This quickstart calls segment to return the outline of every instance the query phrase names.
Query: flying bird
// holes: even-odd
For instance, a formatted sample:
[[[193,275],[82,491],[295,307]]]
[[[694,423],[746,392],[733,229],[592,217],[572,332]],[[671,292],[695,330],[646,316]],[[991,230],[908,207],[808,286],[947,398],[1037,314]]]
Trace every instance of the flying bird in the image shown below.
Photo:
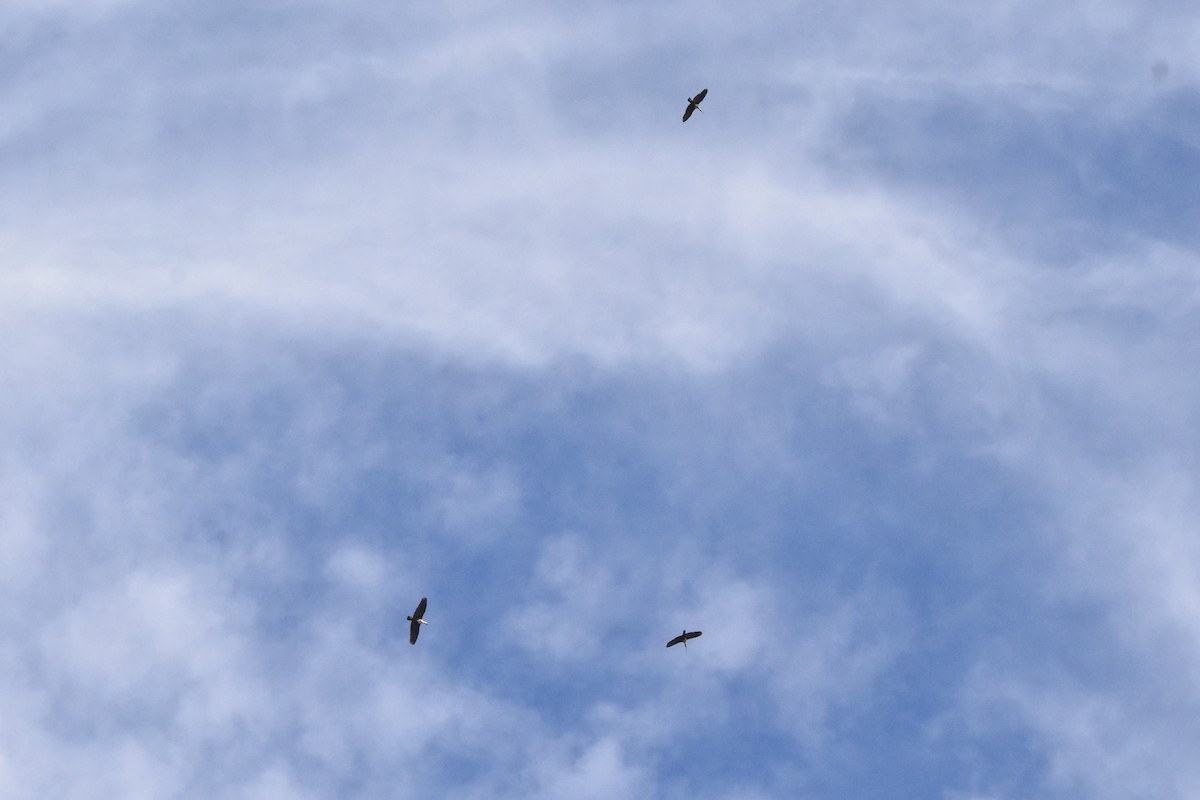
[[[427,598],[423,597],[416,609],[413,615],[406,617],[410,624],[410,644],[415,644],[417,640],[421,625],[429,624],[423,618],[427,604]]]
[[[682,121],[686,122],[690,117],[694,111],[698,110],[703,111],[699,107],[699,105],[706,95],[708,90],[705,88],[693,97],[688,98],[688,105],[683,116]]]
[[[666,647],[670,647],[683,642],[686,650],[688,640],[693,639],[702,635],[702,631],[687,632],[686,628],[681,635],[674,638],[667,643]]]

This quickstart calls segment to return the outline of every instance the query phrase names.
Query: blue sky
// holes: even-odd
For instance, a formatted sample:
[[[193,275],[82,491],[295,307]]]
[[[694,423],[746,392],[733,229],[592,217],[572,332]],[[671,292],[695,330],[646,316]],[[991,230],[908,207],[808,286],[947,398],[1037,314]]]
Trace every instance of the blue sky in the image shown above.
[[[0,9],[0,626],[0,794],[7,798],[549,798],[1110,800],[1193,798],[1200,783],[1200,489],[1200,314],[1200,18],[1185,3],[791,3],[453,3],[111,0],[27,2]],[[430,624],[411,648],[404,618],[424,595]],[[686,652],[662,644],[685,627],[705,632]],[[687,97],[706,86],[704,113],[679,123]]]

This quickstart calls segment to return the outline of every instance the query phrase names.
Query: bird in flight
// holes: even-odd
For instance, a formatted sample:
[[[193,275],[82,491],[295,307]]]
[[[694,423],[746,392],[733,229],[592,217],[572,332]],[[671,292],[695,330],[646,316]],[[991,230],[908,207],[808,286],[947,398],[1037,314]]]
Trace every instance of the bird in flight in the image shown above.
[[[698,110],[703,111],[699,107],[699,105],[706,95],[708,90],[705,88],[693,97],[688,98],[688,105],[683,116],[682,121],[686,122],[690,117],[694,111]]]
[[[423,618],[427,604],[427,598],[423,597],[416,609],[413,615],[406,617],[410,624],[410,644],[415,644],[417,640],[421,625],[429,624]]]
[[[699,631],[689,632],[685,629],[682,634],[669,641],[666,645],[668,648],[682,642],[686,650],[688,640],[693,639],[700,636],[703,632]]]

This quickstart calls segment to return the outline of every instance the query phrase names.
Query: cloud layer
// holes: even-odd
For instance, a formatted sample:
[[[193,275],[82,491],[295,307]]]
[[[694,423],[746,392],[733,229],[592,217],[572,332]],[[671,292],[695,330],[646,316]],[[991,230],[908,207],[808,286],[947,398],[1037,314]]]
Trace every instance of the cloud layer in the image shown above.
[[[716,3],[397,7],[393,4],[121,2],[13,5],[0,13],[5,114],[0,130],[0,586],[7,601],[0,613],[0,793],[7,797],[702,797],[1187,798],[1195,785],[1200,627],[1196,412],[1198,146],[1197,21],[1181,7],[1067,3],[1064,7],[769,3],[750,14]],[[403,618],[424,595],[431,624],[412,648]],[[706,85],[705,113],[680,126],[681,100]],[[705,632],[685,653],[662,645],[684,627]]]

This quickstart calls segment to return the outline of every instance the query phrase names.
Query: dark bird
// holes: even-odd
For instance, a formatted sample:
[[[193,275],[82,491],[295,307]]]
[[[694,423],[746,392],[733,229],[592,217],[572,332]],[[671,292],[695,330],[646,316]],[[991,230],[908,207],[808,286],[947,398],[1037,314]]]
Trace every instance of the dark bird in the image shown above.
[[[686,628],[681,635],[674,638],[667,643],[666,647],[670,647],[683,642],[686,650],[688,640],[693,639],[700,636],[702,633],[701,631],[687,632]]]
[[[694,111],[698,110],[703,111],[699,107],[699,105],[706,95],[708,90],[705,88],[693,97],[688,98],[688,105],[683,116],[682,121],[686,122],[690,117]]]
[[[413,615],[406,617],[410,624],[410,644],[415,644],[418,637],[421,625],[429,624],[423,618],[427,604],[427,598],[423,597],[416,609]]]

